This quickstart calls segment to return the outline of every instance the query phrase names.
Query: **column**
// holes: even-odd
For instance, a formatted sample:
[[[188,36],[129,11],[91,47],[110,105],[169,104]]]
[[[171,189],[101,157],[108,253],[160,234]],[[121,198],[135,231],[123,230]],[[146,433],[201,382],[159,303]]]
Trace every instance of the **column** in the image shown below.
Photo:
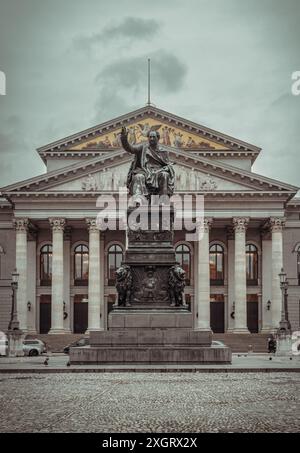
[[[234,272],[234,281],[235,313],[233,333],[249,333],[247,326],[247,297],[246,274],[246,229],[250,218],[237,217],[239,218],[233,218],[233,224],[235,235]]]
[[[100,259],[99,257],[100,263],[100,328],[103,329],[107,330],[107,297],[105,300],[105,296],[104,292],[105,288],[104,281],[104,261],[103,263],[105,246],[104,241],[104,235],[100,235]]]
[[[27,309],[27,333],[32,335],[37,333],[37,318],[36,295],[36,261],[37,263],[36,254],[37,253],[36,246],[36,233],[32,232],[28,237],[27,246],[27,263],[28,261],[27,269],[27,303],[30,303],[30,305]]]
[[[14,224],[16,231],[16,269],[19,274],[19,278],[17,294],[17,312],[21,331],[22,329],[25,333],[27,330],[27,266],[27,234],[29,222],[27,218],[21,219],[14,219]]]
[[[53,218],[49,219],[52,230],[52,284],[51,307],[51,325],[50,334],[60,334],[65,333],[64,328],[63,312],[64,290],[64,285],[63,246],[63,237],[65,224],[65,220],[61,218]]]
[[[64,263],[64,295],[63,300],[65,303],[65,307],[66,317],[64,320],[64,327],[65,333],[72,333],[71,314],[70,316],[71,310],[70,296],[71,274],[70,264],[71,250],[71,231],[70,227],[66,227],[64,231],[64,240],[63,247],[64,259],[63,257]]]
[[[103,303],[104,303],[101,299],[101,291],[100,278],[101,274],[100,249],[100,232],[95,219],[86,219],[89,231],[89,269],[88,292],[88,331],[97,330],[104,330],[103,327],[104,316]]]
[[[272,305],[272,266],[269,264],[272,263],[272,246],[271,235],[270,231],[263,230],[261,234],[262,236],[262,299],[261,304],[262,324],[261,333],[270,333],[272,329],[272,315],[271,307],[268,307],[268,302],[271,302]]]
[[[228,297],[227,298],[227,317],[226,332],[232,333],[234,328],[233,308],[233,304],[235,301],[235,297],[234,274],[234,255],[235,251],[234,244],[234,233],[232,225],[231,227],[227,227],[227,263],[224,264],[227,268]]]
[[[200,230],[203,234],[201,239],[198,241],[197,262],[197,310],[198,316],[196,319],[196,329],[199,330],[210,331],[210,279],[209,256],[209,232],[212,222],[212,218],[204,218],[200,226]]]
[[[283,266],[283,229],[285,222],[285,218],[270,218],[269,224],[272,235],[272,258],[271,262],[272,270],[272,297],[271,302],[272,324],[272,328],[273,330],[278,328],[281,317],[282,295],[280,287],[279,273],[280,273]]]

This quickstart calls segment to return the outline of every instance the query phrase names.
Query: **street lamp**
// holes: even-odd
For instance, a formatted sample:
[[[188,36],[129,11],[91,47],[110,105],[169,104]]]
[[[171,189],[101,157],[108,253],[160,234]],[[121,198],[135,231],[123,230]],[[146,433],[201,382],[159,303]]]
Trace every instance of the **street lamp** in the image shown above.
[[[12,291],[12,305],[11,316],[8,328],[8,330],[19,330],[19,322],[17,316],[17,311],[16,294],[18,286],[19,274],[16,269],[12,272],[12,279],[11,283]]]
[[[290,323],[288,319],[288,287],[287,274],[285,273],[283,268],[281,268],[281,272],[277,275],[279,275],[280,282],[280,286],[282,293],[282,299],[281,316],[281,320],[279,324],[279,332],[283,333],[284,332],[285,334],[290,333],[291,329],[291,327]]]
[[[20,356],[24,356],[23,345],[23,332],[20,328],[18,319],[17,314],[17,297],[16,297],[18,286],[19,275],[16,269],[12,273],[12,279],[11,283],[12,291],[12,303],[11,316],[8,328],[7,336],[8,342],[8,356],[13,357]]]

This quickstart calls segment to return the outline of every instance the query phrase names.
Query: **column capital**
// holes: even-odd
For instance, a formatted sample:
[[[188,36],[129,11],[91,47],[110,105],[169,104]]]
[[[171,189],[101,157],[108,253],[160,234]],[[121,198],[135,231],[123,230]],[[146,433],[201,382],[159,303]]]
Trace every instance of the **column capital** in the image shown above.
[[[234,217],[233,220],[233,228],[235,232],[245,232],[249,222],[249,217]]]
[[[27,232],[29,227],[29,222],[28,218],[14,218],[13,221],[14,226],[16,231],[18,231]]]
[[[213,223],[213,218],[211,217],[204,217],[201,219],[196,221],[196,225],[197,229],[199,229],[205,232],[206,233],[208,233]]]
[[[87,227],[90,232],[95,232],[100,231],[97,223],[97,219],[91,218],[87,218],[85,219],[86,221]]]
[[[280,217],[271,217],[269,220],[268,224],[271,232],[281,232],[283,229],[285,225],[285,220],[287,219]]]
[[[55,231],[64,231],[64,228],[66,223],[65,219],[61,218],[49,218],[50,225],[51,225],[53,233]]]

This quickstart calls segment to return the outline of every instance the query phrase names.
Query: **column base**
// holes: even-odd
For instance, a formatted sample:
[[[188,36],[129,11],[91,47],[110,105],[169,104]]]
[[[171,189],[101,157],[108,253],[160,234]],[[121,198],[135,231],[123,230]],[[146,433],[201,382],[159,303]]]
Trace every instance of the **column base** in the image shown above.
[[[88,328],[85,333],[85,335],[89,335],[90,333],[91,332],[95,332],[96,330],[96,332],[100,331],[104,331],[105,329],[102,327],[98,327],[100,328]]]
[[[51,335],[52,334],[64,334],[66,333],[65,329],[61,328],[62,329],[52,329],[47,333]]]
[[[27,330],[26,332],[23,332],[27,335],[37,335],[38,334],[37,330],[29,330],[31,329]]]
[[[249,332],[248,328],[234,328],[232,331],[232,333],[237,334],[250,334],[250,330]]]
[[[259,333],[264,334],[269,334],[273,333],[274,329],[271,327],[263,327],[260,331]]]

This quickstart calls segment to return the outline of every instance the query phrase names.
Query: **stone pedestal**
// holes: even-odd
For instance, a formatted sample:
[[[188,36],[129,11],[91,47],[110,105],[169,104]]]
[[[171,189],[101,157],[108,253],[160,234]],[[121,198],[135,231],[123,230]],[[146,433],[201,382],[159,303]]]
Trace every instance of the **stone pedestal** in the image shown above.
[[[144,364],[148,365],[155,364],[212,364],[231,363],[231,351],[229,347],[212,346],[212,335],[211,331],[192,330],[192,314],[186,310],[166,309],[125,309],[115,310],[109,314],[108,324],[109,330],[105,331],[90,331],[90,346],[73,348],[70,349],[70,364]]]
[[[171,302],[168,291],[168,277],[170,268],[175,265],[176,261],[173,240],[173,230],[174,214],[173,207],[158,206],[154,205],[152,206],[140,206],[137,211],[133,208],[129,209],[127,215],[129,228],[128,233],[128,247],[126,251],[123,264],[129,266],[132,274],[133,283],[130,301],[131,306],[141,309],[156,308],[165,308],[169,307]],[[138,217],[139,223],[135,223]]]
[[[184,281],[184,273],[180,267],[178,281],[172,278],[176,262],[175,250],[173,243],[173,223],[174,213],[171,208],[169,217],[159,206],[152,206],[151,212],[146,205],[138,208],[139,222],[137,226],[137,217],[132,209],[128,209],[128,223],[129,227],[128,244],[120,275],[121,280],[117,280],[117,288],[119,292],[119,305],[115,306],[108,319],[108,331],[90,331],[90,346],[70,349],[70,364],[200,364],[231,363],[231,350],[226,347],[213,347],[211,329],[193,329],[193,317],[185,304],[183,295]],[[198,326],[207,328],[207,290],[204,310],[198,309],[199,316],[204,316]],[[120,281],[125,281],[124,274],[128,275],[129,291],[126,286],[121,286]],[[208,270],[208,258],[205,263]]]

